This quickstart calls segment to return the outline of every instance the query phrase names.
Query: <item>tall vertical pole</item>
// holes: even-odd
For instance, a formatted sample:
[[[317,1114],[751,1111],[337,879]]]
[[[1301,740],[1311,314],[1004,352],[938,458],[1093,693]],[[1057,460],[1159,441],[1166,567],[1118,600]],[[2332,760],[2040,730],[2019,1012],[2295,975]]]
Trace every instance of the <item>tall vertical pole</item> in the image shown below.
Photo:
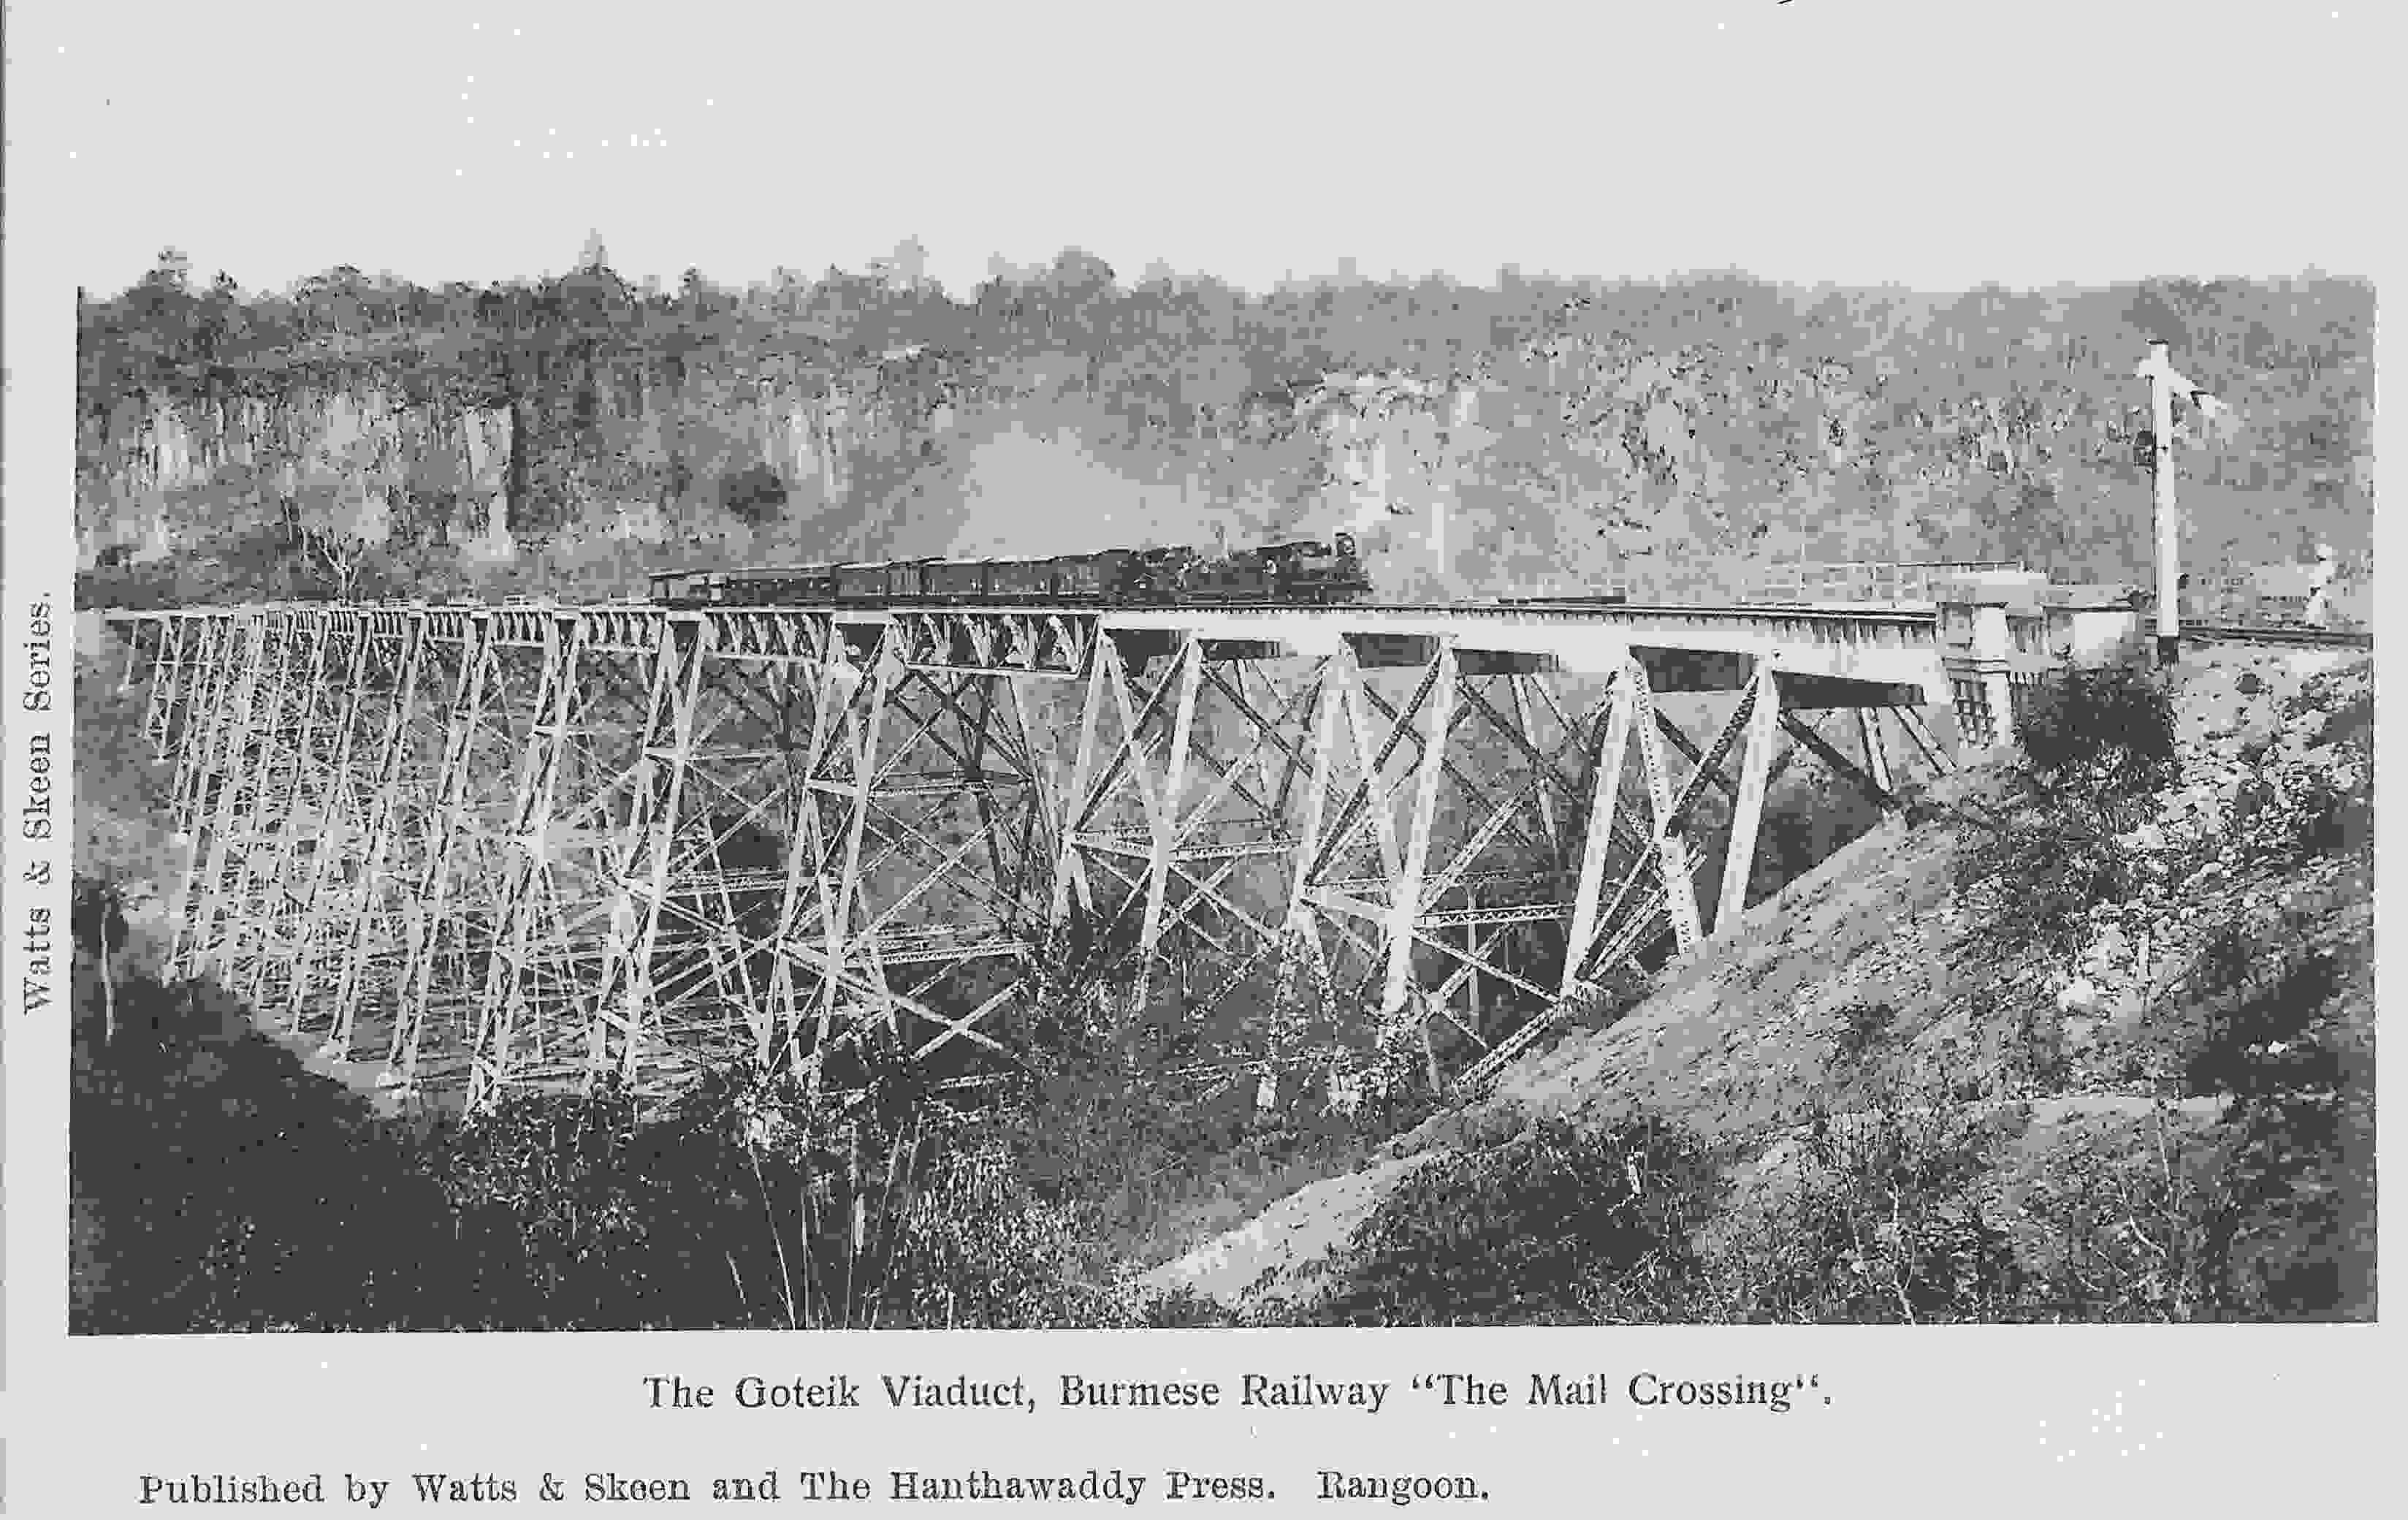
[[[2150,381],[2155,445],[2153,469],[2157,581],[2156,627],[2158,663],[2169,667],[2178,658],[2179,638],[2179,525],[2172,439],[2172,389],[2168,343],[2152,342],[2147,368]]]

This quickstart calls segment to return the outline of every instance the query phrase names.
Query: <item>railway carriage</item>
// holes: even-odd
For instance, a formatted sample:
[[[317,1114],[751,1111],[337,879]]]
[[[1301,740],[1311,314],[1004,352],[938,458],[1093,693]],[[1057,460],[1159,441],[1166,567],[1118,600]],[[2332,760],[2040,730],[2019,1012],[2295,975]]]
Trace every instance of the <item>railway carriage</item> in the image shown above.
[[[834,599],[839,602],[891,604],[917,600],[924,562],[910,561],[847,563],[834,567]]]
[[[1340,533],[1330,543],[1299,539],[1219,556],[1207,556],[1189,546],[1108,550],[1046,558],[926,559],[655,572],[651,577],[652,599],[660,605],[861,605],[896,606],[991,603],[1109,606],[1172,606],[1194,602],[1323,605],[1360,600],[1371,591],[1351,536]]]
[[[991,595],[992,566],[989,561],[934,559],[921,562],[915,593],[919,597],[931,600],[982,599]]]
[[[2314,567],[2274,565],[2182,575],[2178,594],[2179,613],[2186,623],[2284,629],[2308,629],[2350,622],[2317,605],[2318,581]],[[2144,612],[2154,609],[2156,595],[2144,587],[2134,595],[2134,605]]]
[[[997,598],[1025,601],[1040,599],[1055,595],[1056,579],[1053,561],[1040,560],[994,559],[986,562],[985,595]]]

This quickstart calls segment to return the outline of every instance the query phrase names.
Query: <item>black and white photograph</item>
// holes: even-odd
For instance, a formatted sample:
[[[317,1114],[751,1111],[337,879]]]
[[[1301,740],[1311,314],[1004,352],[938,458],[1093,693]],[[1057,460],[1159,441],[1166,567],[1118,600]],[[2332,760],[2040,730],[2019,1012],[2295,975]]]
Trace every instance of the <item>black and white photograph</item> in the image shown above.
[[[64,1330],[80,1339],[300,1332],[2291,1324],[2374,1320],[2375,154],[2362,141],[2378,8],[1758,3],[1555,7],[633,7],[443,3],[355,22],[285,5],[11,14],[12,156],[78,205],[62,283],[9,298],[73,309],[72,515],[21,495],[10,427],[9,578],[46,513],[73,588],[11,631],[11,732],[61,734],[11,741],[11,850],[70,886],[25,1014],[67,1025]]]

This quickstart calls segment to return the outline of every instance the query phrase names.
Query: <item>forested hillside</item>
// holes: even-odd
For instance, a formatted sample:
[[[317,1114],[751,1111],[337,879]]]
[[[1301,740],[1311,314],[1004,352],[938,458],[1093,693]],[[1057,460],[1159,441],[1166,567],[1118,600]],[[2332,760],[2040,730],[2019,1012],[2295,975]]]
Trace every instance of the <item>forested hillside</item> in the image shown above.
[[[1750,897],[1770,910],[1653,982],[1617,987],[1468,1106],[1403,1082],[1353,1109],[1297,1083],[1264,1111],[1254,1085],[1173,1083],[1221,1031],[1170,991],[1122,1024],[1087,1019],[1108,939],[1034,1014],[1031,1079],[974,1130],[927,1126],[900,1078],[844,1127],[715,1078],[666,1124],[639,1129],[632,1098],[526,1100],[486,1125],[392,1132],[326,1102],[225,995],[154,980],[141,938],[155,933],[174,868],[133,694],[81,654],[79,748],[75,1316],[79,1329],[1112,1325],[1159,1323],[2363,1317],[2351,1202],[2371,1189],[2370,674],[2108,677],[2140,722],[2091,723],[2053,694],[2037,731],[2078,738],[2045,775],[2023,760],[1958,776],[1775,908],[1762,901],[1873,825],[1872,807],[1823,767],[1798,767],[1770,794]],[[1733,273],[1663,284],[1325,282],[1252,296],[1207,280],[1125,281],[1076,252],[953,299],[898,266],[730,292],[692,272],[676,292],[629,286],[597,245],[560,280],[423,290],[338,269],[281,295],[198,281],[172,251],[131,292],[81,303],[77,521],[85,605],[481,591],[618,595],[659,565],[837,555],[1023,552],[1356,527],[1383,593],[1473,595],[1625,574],[1660,594],[1716,593],[1776,557],[2023,558],[2070,580],[2132,577],[2148,564],[2149,478],[2131,463],[2147,342],[2231,403],[2239,430],[2180,452],[2191,563],[2296,557],[2327,539],[2365,577],[2372,542],[2372,289],[2341,280],[1940,295],[1785,289]],[[162,1172],[168,1154],[236,1158],[203,1186]],[[1306,1033],[1352,1065],[1374,1024]],[[1236,995],[1212,1013],[1237,1027],[1273,1005]],[[795,1126],[766,1158],[751,1123],[767,1113]],[[399,1201],[365,1221],[345,1200]]]
[[[1085,253],[994,279],[958,300],[898,265],[724,290],[691,269],[676,290],[630,286],[595,241],[571,274],[539,282],[420,288],[338,268],[284,294],[251,294],[223,272],[204,287],[172,250],[136,288],[79,305],[79,533],[88,603],[474,590],[616,594],[655,564],[749,558],[1031,552],[1358,526],[1383,593],[1459,595],[1569,586],[1612,570],[1667,595],[1729,591],[1750,564],[1778,557],[2023,558],[2069,579],[2129,578],[2148,565],[2148,479],[2130,460],[2146,393],[2130,373],[2152,337],[2236,409],[2238,433],[2182,451],[2188,563],[2297,558],[2326,538],[2362,574],[2372,541],[2372,288],[2340,278],[1937,295],[1783,288],[1736,273],[1617,286],[1502,276],[1495,288],[1326,280],[1254,296],[1204,278],[1127,283]]]

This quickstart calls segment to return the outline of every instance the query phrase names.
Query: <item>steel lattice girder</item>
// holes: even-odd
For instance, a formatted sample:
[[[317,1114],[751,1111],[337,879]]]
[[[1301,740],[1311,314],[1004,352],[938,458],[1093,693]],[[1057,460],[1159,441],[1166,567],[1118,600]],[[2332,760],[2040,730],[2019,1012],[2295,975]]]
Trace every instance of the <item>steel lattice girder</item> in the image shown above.
[[[345,1054],[380,1045],[402,1082],[466,1080],[480,1104],[512,1086],[580,1084],[609,1072],[658,1091],[710,1060],[789,1061],[820,1082],[833,1055],[878,1039],[974,1083],[1013,1054],[1011,1018],[1029,1004],[1047,938],[1077,924],[1125,939],[1134,998],[1174,971],[1190,1014],[1209,1015],[1251,977],[1263,981],[1270,1018],[1221,1059],[1277,1068],[1298,1040],[1299,1000],[1364,1010],[1381,1035],[1493,1070],[1537,1011],[1577,995],[1669,933],[1681,951],[1703,938],[1698,803],[1712,789],[1733,801],[1711,926],[1721,933],[1741,916],[1764,792],[1800,752],[1895,807],[1878,711],[1892,711],[1914,756],[1945,767],[1894,646],[1869,680],[1846,675],[1828,647],[1792,674],[1768,653],[1628,646],[1617,665],[1547,621],[1509,631],[1547,647],[1502,651],[1426,617],[1331,637],[1311,618],[917,609],[881,614],[776,609],[300,608],[136,618],[127,670],[146,675],[145,737],[175,764],[171,805],[190,851],[174,955]],[[1661,681],[1734,696],[1712,745],[1694,744],[1657,706]],[[1856,707],[1861,766],[1804,720],[1829,706]],[[1634,738],[1645,811],[1621,801]],[[1588,674],[1557,678],[1566,649]]]

